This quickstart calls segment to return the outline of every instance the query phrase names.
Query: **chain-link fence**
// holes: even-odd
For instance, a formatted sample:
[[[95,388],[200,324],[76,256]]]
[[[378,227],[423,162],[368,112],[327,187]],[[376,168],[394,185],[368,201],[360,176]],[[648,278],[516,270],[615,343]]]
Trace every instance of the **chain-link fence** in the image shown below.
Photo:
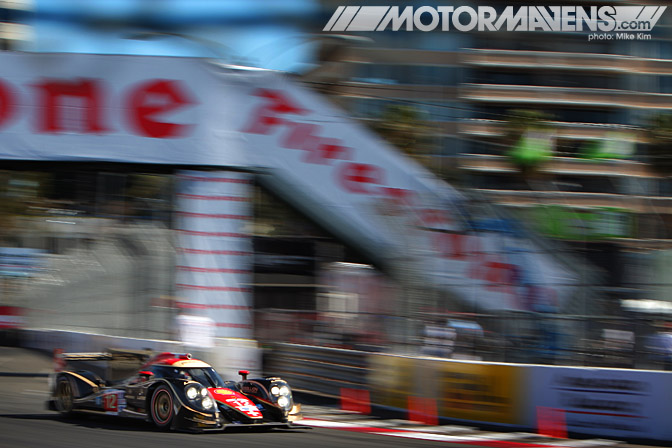
[[[10,312],[21,313],[16,323],[31,328],[45,328],[137,338],[175,338],[173,321],[175,312],[171,299],[174,293],[175,251],[171,227],[173,179],[171,175],[77,169],[57,165],[53,169],[0,171],[0,305]]]
[[[57,170],[53,172],[0,172],[0,239],[4,248],[15,250],[3,259],[0,281],[0,306],[23,308],[26,327],[49,328],[139,338],[178,339],[175,318],[180,311],[175,289],[176,248],[174,243],[173,206],[173,176],[84,171],[71,173]],[[301,273],[266,275],[264,283],[257,272],[251,288],[256,300],[254,338],[262,343],[283,342],[446,358],[524,363],[660,369],[667,368],[672,358],[672,329],[667,327],[672,315],[627,312],[616,306],[617,299],[600,296],[605,306],[588,306],[598,302],[585,274],[572,298],[576,303],[562,310],[570,315],[553,312],[505,312],[489,314],[444,312],[434,310],[458,310],[450,295],[431,294],[413,274],[405,271],[402,259],[390,282],[380,280],[372,268],[353,267],[341,277],[319,275],[317,266]],[[21,254],[41,259],[37,266],[13,266]],[[634,267],[655,266],[642,257],[630,260]],[[277,296],[263,300],[263,290],[278,286]],[[647,284],[642,283],[627,291],[646,292]],[[598,316],[596,310],[610,310],[618,316]],[[544,251],[557,252],[556,248],[543,246]],[[296,287],[302,287],[300,301]],[[276,278],[286,283],[276,285]]]
[[[257,337],[261,343],[286,342],[318,346],[390,353],[417,355],[450,359],[521,363],[648,369],[672,369],[672,331],[668,332],[672,318],[639,315],[626,317],[580,316],[532,313],[474,314],[419,314],[409,319],[401,316],[366,313],[323,313],[308,311],[267,309],[256,311]],[[415,328],[415,334],[408,338],[402,329]]]

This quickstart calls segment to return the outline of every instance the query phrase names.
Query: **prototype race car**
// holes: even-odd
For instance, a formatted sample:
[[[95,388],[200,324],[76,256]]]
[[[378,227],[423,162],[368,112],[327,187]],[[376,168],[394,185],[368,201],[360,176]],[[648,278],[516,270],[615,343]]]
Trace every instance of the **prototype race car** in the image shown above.
[[[158,428],[196,431],[223,430],[230,427],[291,427],[293,421],[301,420],[300,405],[294,405],[291,389],[285,381],[276,377],[247,379],[248,371],[241,370],[242,381],[225,381],[208,363],[192,358],[190,354],[162,353],[149,358],[146,353],[122,351],[111,351],[104,353],[62,353],[57,355],[58,371],[50,376],[50,399],[47,407],[65,416],[82,411],[145,419],[154,423]]]

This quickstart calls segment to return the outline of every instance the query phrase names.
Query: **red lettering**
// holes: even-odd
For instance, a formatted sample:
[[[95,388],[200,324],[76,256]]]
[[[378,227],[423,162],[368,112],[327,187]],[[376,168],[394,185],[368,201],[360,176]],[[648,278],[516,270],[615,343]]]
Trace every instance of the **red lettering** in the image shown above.
[[[144,83],[134,88],[130,95],[128,102],[130,113],[130,121],[132,126],[140,135],[153,138],[174,138],[185,134],[192,125],[165,122],[158,119],[160,115],[168,113],[194,103],[180,86],[179,81],[163,80],[153,80]]]
[[[289,127],[289,131],[281,144],[284,148],[307,150],[312,146],[316,145],[320,138],[314,134],[320,127],[316,125],[307,123],[302,123],[288,122]]]
[[[374,165],[359,163],[344,163],[338,171],[337,174],[340,184],[345,190],[353,193],[368,194],[372,194],[376,192],[366,188],[367,184],[377,184],[379,185],[383,183],[384,172],[381,167]]]
[[[281,146],[291,149],[298,149],[308,151],[303,161],[307,163],[322,164],[328,164],[330,160],[337,159],[346,159],[349,152],[347,148],[339,145],[340,140],[321,137],[316,135],[321,127],[317,125],[305,123],[286,122],[290,129],[283,141]]]
[[[293,104],[282,92],[265,89],[258,89],[254,94],[265,99],[270,100],[257,108],[251,119],[250,123],[243,128],[243,132],[261,134],[268,134],[274,126],[285,123],[285,120],[277,116],[279,114],[305,114],[307,111]]]
[[[423,209],[419,211],[419,224],[424,226],[429,227],[436,225],[448,224],[451,223],[451,219],[447,214],[445,210],[435,209]]]
[[[490,261],[485,263],[484,267],[485,269],[485,280],[490,283],[499,285],[510,284],[511,276],[511,266],[510,264],[497,261]]]
[[[323,138],[320,143],[319,147],[313,152],[316,156],[316,161],[312,163],[326,163],[330,160],[338,159],[345,160],[349,158],[350,150],[346,147],[340,145],[340,140],[334,139]]]
[[[472,265],[469,272],[471,278],[479,279],[486,282],[486,288],[490,289],[501,290],[506,293],[513,293],[511,287],[517,280],[517,266],[509,263],[502,262],[498,256],[490,254],[490,255],[483,257]]]
[[[102,100],[99,85],[95,80],[85,79],[77,81],[46,81],[35,86],[40,90],[39,109],[40,115],[37,122],[37,131],[44,133],[56,133],[64,131],[75,131],[98,134],[105,132],[106,130],[102,123]],[[79,112],[79,123],[64,125],[68,121],[77,118],[73,116],[64,116],[64,111]],[[64,104],[66,98],[75,98],[81,100],[76,104]]]
[[[4,125],[12,116],[15,110],[15,105],[16,103],[14,95],[9,86],[5,85],[4,83],[0,82],[0,126]]]
[[[400,205],[411,205],[414,191],[405,189],[389,187],[383,187],[382,190],[383,194],[389,198],[394,202]]]
[[[465,259],[465,252],[464,248],[467,236],[460,234],[438,233],[436,239],[436,244],[442,256],[446,258],[461,260]]]

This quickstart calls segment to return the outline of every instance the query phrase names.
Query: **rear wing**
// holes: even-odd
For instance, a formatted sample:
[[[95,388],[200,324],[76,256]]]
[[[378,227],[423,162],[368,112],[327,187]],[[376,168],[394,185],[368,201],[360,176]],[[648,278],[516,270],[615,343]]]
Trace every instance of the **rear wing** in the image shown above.
[[[79,371],[84,370],[93,372],[106,382],[115,382],[126,378],[136,373],[151,356],[154,352],[150,350],[133,350],[109,348],[104,352],[77,352],[67,353],[58,349],[54,350],[54,367],[56,372],[63,371]]]

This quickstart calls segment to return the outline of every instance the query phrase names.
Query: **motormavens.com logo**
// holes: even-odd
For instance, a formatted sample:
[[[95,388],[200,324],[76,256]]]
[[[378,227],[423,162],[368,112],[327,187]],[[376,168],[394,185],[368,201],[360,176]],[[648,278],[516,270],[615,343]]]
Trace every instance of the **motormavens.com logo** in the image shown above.
[[[585,32],[604,33],[621,32],[617,38],[629,39],[629,33],[650,32],[666,10],[666,6],[510,6],[498,9],[488,6],[417,6],[339,6],[323,29],[327,32],[385,31],[449,31],[454,30],[462,32],[475,31],[518,31]]]

